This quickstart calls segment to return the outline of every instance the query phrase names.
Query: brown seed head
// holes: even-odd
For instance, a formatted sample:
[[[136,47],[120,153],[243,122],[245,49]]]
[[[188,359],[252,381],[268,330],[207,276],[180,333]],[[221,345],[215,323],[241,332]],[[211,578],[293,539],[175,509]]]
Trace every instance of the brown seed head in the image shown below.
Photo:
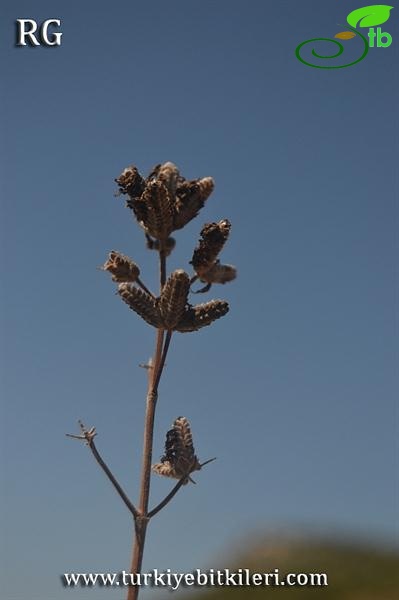
[[[156,165],[153,170],[147,178],[147,182],[152,180],[156,180],[160,181],[165,184],[169,191],[170,195],[174,198],[176,192],[176,188],[179,180],[181,179],[178,168],[171,162],[167,162],[162,164]]]
[[[124,194],[128,194],[131,198],[135,198],[140,196],[144,190],[145,184],[144,180],[139,173],[137,168],[133,164],[124,170],[119,177],[115,179],[116,183],[118,184],[120,193]]]
[[[200,233],[201,238],[197,247],[195,248],[191,262],[196,272],[201,279],[207,271],[213,267],[218,256],[228,238],[231,226],[230,222],[227,219],[217,222],[205,224]]]
[[[141,216],[140,223],[147,233],[151,236],[159,240],[166,240],[169,236],[173,229],[174,205],[168,189],[163,182],[155,180],[148,183],[139,201],[140,215]]]
[[[118,287],[118,293],[121,297],[123,301],[143,319],[149,324],[157,328],[162,326],[159,312],[156,300],[140,289],[129,283],[121,283]]]
[[[191,332],[196,331],[202,328],[209,325],[214,321],[222,317],[227,314],[229,310],[229,306],[227,302],[222,300],[212,300],[212,301],[187,308],[178,324],[176,325],[175,330],[181,332]]]
[[[167,432],[165,447],[165,453],[160,462],[152,466],[152,470],[159,475],[180,479],[186,474],[188,475],[193,472],[201,468],[199,461],[195,454],[189,422],[185,417],[178,417],[174,422],[171,430]],[[185,485],[188,481],[188,477],[184,482]]]
[[[181,319],[185,310],[190,286],[190,279],[187,273],[180,269],[173,272],[168,279],[163,288],[161,294],[159,301],[159,309],[165,329],[172,330]]]
[[[111,273],[113,282],[135,282],[141,273],[136,263],[126,256],[114,250],[109,253],[108,259],[103,266],[102,269]]]
[[[231,281],[235,279],[237,275],[237,271],[235,267],[231,265],[224,265],[217,262],[208,270],[202,274],[200,278],[202,282],[211,283],[211,284],[215,283],[224,284]]]
[[[210,177],[189,181],[180,179],[177,185],[176,192],[176,200],[174,222],[174,230],[182,228],[197,215],[214,189],[214,180]]]
[[[115,180],[119,187],[119,194],[128,194],[128,198],[126,202],[127,207],[132,210],[138,222],[141,223],[146,216],[147,212],[145,206],[141,200],[141,196],[144,191],[146,183],[139,173],[137,169],[133,164],[125,169],[119,177],[115,179]]]

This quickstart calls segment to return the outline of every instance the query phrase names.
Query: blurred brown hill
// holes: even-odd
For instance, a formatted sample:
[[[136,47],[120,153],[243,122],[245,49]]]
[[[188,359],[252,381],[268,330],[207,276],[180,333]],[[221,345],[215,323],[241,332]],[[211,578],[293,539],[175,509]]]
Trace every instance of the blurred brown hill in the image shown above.
[[[180,600],[219,600],[248,598],[253,599],[283,597],[318,600],[397,600],[399,596],[399,550],[392,546],[384,546],[380,543],[352,541],[335,538],[323,538],[298,536],[292,537],[269,538],[255,542],[243,542],[235,557],[214,564],[211,568],[248,568],[253,572],[266,573],[278,568],[280,580],[288,573],[326,573],[328,577],[328,587],[293,587],[289,586],[229,587],[207,587],[198,592],[179,595]]]

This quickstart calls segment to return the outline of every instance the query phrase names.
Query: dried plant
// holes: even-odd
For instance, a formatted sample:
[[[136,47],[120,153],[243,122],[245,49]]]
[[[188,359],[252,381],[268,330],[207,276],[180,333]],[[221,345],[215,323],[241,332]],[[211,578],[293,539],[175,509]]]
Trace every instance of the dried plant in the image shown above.
[[[187,484],[189,480],[193,482],[189,475],[194,471],[199,470],[202,466],[195,455],[190,426],[188,420],[184,417],[178,417],[173,424],[172,429],[167,432],[165,446],[165,453],[160,462],[152,466],[153,472],[163,476],[179,479],[184,478],[183,485]]]
[[[126,204],[144,232],[147,248],[159,254],[159,295],[153,294],[140,278],[141,270],[133,260],[115,250],[111,251],[102,269],[110,273],[113,281],[118,284],[117,293],[125,303],[147,323],[156,329],[156,344],[154,356],[146,366],[148,377],[142,467],[139,502],[137,508],[130,500],[100,455],[94,442],[96,431],[94,427],[88,429],[80,422],[80,435],[66,434],[70,437],[85,441],[133,517],[135,531],[130,572],[140,574],[147,528],[150,519],[166,506],[182,486],[193,481],[191,474],[211,462],[213,458],[201,463],[195,454],[190,425],[186,417],[178,417],[166,435],[165,450],[160,462],[152,465],[154,420],[158,396],[158,389],[173,332],[195,332],[227,314],[229,306],[225,300],[211,300],[202,304],[192,305],[189,301],[190,293],[206,292],[213,284],[231,282],[236,276],[235,266],[221,264],[218,257],[229,235],[231,226],[228,220],[205,224],[201,231],[199,244],[195,249],[190,263],[195,270],[191,276],[182,269],[175,270],[167,277],[166,260],[177,244],[171,233],[182,228],[197,216],[214,188],[213,178],[207,177],[195,180],[185,180],[172,162],[156,165],[146,179],[142,177],[135,166],[128,166],[115,181],[120,189],[118,195],[126,196]],[[179,480],[165,498],[149,511],[149,505],[151,472]],[[138,597],[139,586],[129,586],[126,600],[134,600]],[[196,292],[192,292],[191,284],[198,279],[207,285]]]

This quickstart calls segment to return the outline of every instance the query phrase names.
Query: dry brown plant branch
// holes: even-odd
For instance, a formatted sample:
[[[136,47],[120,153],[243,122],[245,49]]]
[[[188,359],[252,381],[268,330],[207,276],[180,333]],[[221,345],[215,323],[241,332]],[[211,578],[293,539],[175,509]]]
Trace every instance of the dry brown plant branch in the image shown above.
[[[189,474],[187,473],[182,477],[172,489],[170,493],[155,507],[147,514],[150,519],[163,509],[173,498],[184,484]]]
[[[158,388],[160,380],[165,364],[166,358],[171,340],[172,335],[172,331],[167,331],[166,333],[165,340],[160,361],[159,367],[156,373],[154,382],[154,386],[157,391],[159,389]]]
[[[131,513],[135,519],[138,517],[139,513],[137,509],[131,501],[101,456],[94,442],[94,438],[97,434],[94,427],[89,430],[86,429],[81,421],[78,421],[83,435],[66,434],[68,437],[85,441],[86,444],[90,449],[95,459],[104,472]]]
[[[170,234],[182,228],[198,215],[214,188],[214,183],[211,177],[189,180],[182,177],[174,163],[167,162],[155,166],[147,178],[142,177],[134,165],[127,167],[116,180],[119,187],[119,195],[127,196],[126,206],[131,210],[145,236],[147,248],[158,252],[159,264],[159,295],[155,296],[142,281],[140,267],[129,257],[115,250],[111,251],[102,269],[109,272],[113,281],[118,285],[117,293],[130,309],[156,330],[156,340],[154,353],[148,364],[142,365],[147,371],[148,380],[144,421],[143,446],[138,507],[132,503],[99,453],[93,441],[96,434],[95,427],[87,431],[80,422],[82,435],[66,435],[85,441],[96,460],[107,476],[134,518],[134,536],[130,572],[136,574],[141,572],[147,528],[150,519],[161,511],[173,498],[181,487],[193,481],[191,474],[215,459],[200,463],[195,453],[189,421],[186,417],[178,417],[166,436],[165,453],[160,462],[152,466],[154,427],[159,385],[165,366],[173,331],[184,333],[195,332],[227,314],[229,306],[225,300],[214,300],[193,306],[188,299],[191,284],[198,280],[208,285],[199,291],[208,290],[212,284],[230,282],[235,276],[235,268],[230,265],[220,265],[218,257],[229,235],[230,223],[226,220],[206,224],[201,231],[201,238],[191,260],[195,273],[191,277],[182,269],[175,270],[167,280],[167,258],[175,248],[176,240]],[[149,511],[150,488],[152,472],[179,480],[162,501]],[[127,600],[136,600],[139,593],[139,586],[128,586]]]
[[[150,519],[163,509],[173,498],[177,493],[182,486],[186,484],[186,480],[189,476],[191,471],[190,470],[185,473],[164,499],[150,511],[148,513],[148,518]],[[208,460],[200,464],[201,468],[212,461],[216,460],[216,457]],[[196,482],[190,480],[194,483]]]
[[[133,551],[131,563],[131,573],[140,573],[142,564],[146,534],[147,527],[149,519],[148,514],[148,509],[150,490],[154,426],[156,405],[158,397],[158,387],[163,370],[171,339],[171,332],[167,331],[165,343],[164,338],[165,331],[158,328],[157,333],[155,354],[153,360],[153,369],[149,370],[148,386],[144,430],[144,437],[139,509],[142,518],[135,520],[135,529]],[[160,294],[166,281],[166,256],[164,251],[160,248],[159,252]],[[139,586],[130,586],[127,595],[127,600],[136,600],[138,596],[139,590]]]

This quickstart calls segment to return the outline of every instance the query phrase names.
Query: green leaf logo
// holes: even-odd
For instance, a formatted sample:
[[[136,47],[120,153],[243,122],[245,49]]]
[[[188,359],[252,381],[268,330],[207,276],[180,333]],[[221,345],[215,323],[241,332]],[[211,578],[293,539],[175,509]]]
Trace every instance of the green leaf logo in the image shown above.
[[[389,19],[390,11],[394,7],[386,5],[371,5],[354,10],[348,15],[347,20],[350,26],[356,28],[356,26],[363,27],[373,27],[385,23]]]

